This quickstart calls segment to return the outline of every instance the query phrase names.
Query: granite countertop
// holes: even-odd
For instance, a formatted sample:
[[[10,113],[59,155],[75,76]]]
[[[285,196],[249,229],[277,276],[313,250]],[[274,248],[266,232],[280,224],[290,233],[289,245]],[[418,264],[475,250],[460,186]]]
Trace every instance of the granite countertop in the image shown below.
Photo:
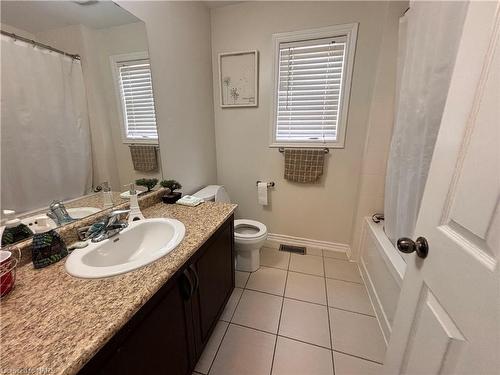
[[[175,218],[183,222],[186,228],[186,235],[178,247],[169,254],[147,266],[125,274],[105,279],[78,279],[67,274],[64,268],[64,260],[40,270],[35,270],[30,263],[18,269],[15,289],[10,294],[3,298],[0,304],[0,344],[1,348],[0,373],[14,373],[22,369],[30,373],[71,374],[78,372],[83,366],[159,289],[201,246],[235,210],[236,205],[210,202],[206,202],[196,207],[189,207],[157,203],[142,210],[145,217],[168,217]]]

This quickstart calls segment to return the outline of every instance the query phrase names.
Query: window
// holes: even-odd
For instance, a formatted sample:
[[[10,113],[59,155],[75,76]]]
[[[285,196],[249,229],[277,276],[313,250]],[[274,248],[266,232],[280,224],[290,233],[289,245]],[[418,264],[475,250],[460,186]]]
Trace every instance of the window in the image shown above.
[[[357,24],[350,24],[300,32],[282,33],[273,35],[275,50],[275,86],[273,98],[272,138],[271,147],[324,147],[343,148],[348,108],[350,84],[352,72],[357,28]]]
[[[121,109],[122,125],[122,137],[124,143],[147,143],[158,144],[158,139],[151,73],[149,58],[146,53],[135,53],[133,54],[111,56],[111,62],[115,83],[119,105]]]

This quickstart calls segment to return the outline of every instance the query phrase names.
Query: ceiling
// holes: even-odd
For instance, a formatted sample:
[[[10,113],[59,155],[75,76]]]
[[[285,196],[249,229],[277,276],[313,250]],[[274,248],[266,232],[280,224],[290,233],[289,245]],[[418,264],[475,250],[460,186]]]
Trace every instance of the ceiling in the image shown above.
[[[111,1],[7,1],[3,0],[1,3],[1,22],[32,33],[35,33],[77,24],[82,24],[90,28],[98,29],[121,25],[130,23],[139,22],[140,20]]]

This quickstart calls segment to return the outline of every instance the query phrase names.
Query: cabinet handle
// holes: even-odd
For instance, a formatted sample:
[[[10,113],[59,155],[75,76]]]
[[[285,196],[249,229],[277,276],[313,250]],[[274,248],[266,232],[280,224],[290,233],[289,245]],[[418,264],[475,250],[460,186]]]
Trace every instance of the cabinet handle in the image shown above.
[[[195,278],[195,285],[193,289],[193,292],[197,290],[199,286],[199,277],[195,268],[193,264],[192,263],[189,267],[191,270]]]
[[[190,275],[189,271],[186,268],[183,272],[183,274],[189,283],[189,291],[186,299],[189,299],[193,295],[195,287],[194,289],[194,287],[193,282]]]

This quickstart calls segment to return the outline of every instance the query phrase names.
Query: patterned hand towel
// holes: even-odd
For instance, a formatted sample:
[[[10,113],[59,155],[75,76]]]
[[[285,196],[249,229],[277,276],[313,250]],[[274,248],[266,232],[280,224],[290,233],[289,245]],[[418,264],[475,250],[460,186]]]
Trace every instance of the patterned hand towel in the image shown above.
[[[131,145],[129,146],[134,169],[134,170],[144,172],[150,172],[157,171],[158,167],[156,149],[157,146],[147,145]]]
[[[325,154],[323,149],[285,149],[284,153],[285,165],[284,178],[290,181],[302,183],[316,183],[323,173],[324,158]]]

